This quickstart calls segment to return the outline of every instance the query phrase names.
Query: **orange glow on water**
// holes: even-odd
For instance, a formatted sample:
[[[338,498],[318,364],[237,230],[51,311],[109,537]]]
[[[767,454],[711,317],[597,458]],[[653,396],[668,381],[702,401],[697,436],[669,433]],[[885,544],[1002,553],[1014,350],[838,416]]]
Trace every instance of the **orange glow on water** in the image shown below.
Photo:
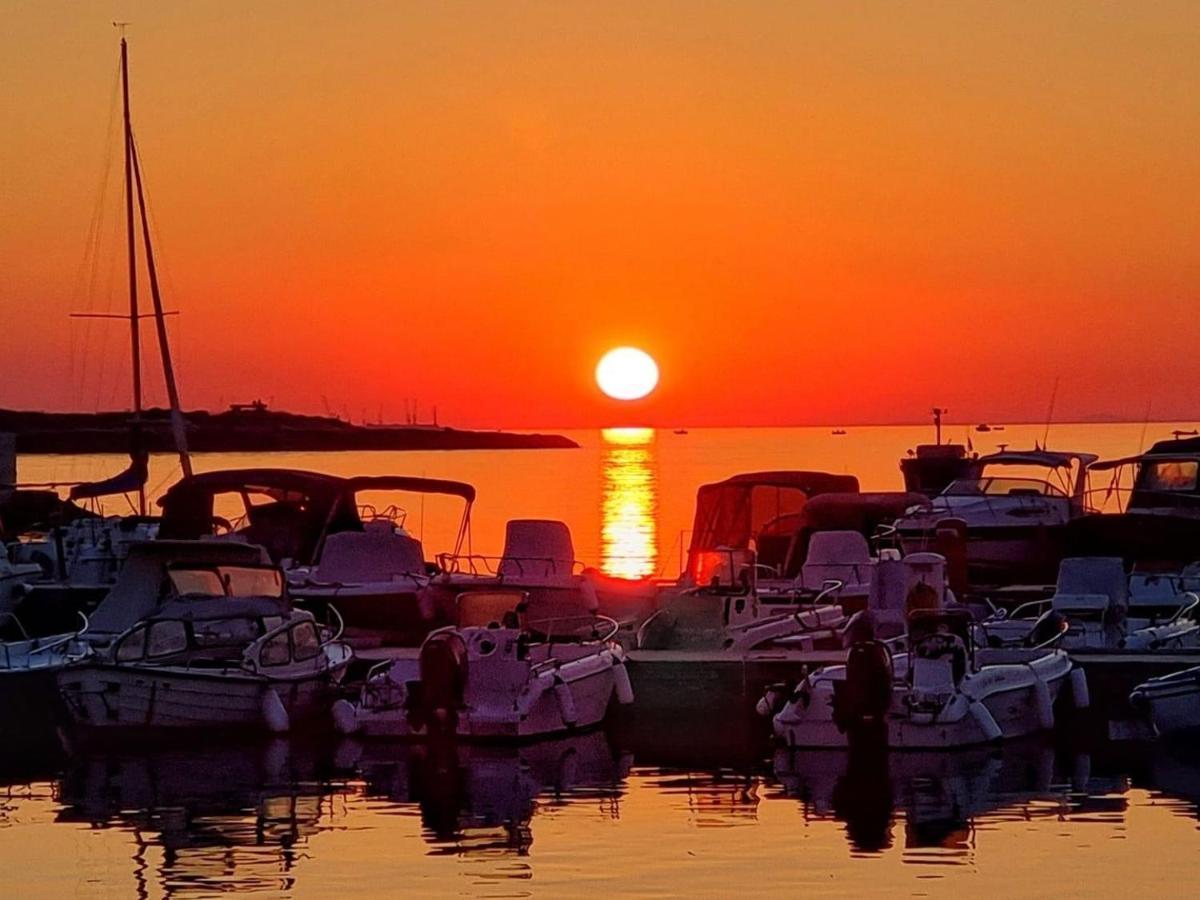
[[[602,463],[603,472],[601,540],[602,568],[605,573],[617,577],[634,579],[657,574],[658,550],[657,518],[658,508],[657,462],[655,455],[655,430],[647,428],[609,428],[602,431],[603,450]]]

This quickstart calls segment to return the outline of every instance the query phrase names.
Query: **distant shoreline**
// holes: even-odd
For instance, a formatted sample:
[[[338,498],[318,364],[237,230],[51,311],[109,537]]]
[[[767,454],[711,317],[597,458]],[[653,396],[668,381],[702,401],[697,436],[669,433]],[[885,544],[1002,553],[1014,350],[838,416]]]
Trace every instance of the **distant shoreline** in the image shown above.
[[[252,407],[219,413],[193,411],[185,412],[189,449],[197,453],[220,452],[386,451],[504,449],[574,449],[579,444],[563,435],[458,429],[431,425],[355,425],[332,417],[310,416]],[[17,455],[101,453],[126,453],[130,450],[132,415],[128,412],[70,413],[0,410],[0,431],[15,434]],[[144,410],[140,423],[141,447],[150,452],[168,452],[174,449],[167,410]]]

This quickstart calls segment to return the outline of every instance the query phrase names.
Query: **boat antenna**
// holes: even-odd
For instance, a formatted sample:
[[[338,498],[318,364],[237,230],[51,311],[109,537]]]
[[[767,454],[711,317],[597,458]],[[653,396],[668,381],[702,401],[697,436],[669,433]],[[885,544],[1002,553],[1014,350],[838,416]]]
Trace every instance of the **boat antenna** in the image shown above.
[[[1043,449],[1047,446],[1048,436],[1052,421],[1060,379],[1060,375],[1056,375],[1052,389],[1046,417],[1046,422],[1042,442]]]
[[[935,406],[932,411],[933,413],[935,429],[935,443],[940,446],[942,441],[941,440],[942,415],[949,410]]]
[[[1143,420],[1143,426],[1139,439],[1137,452],[1140,456],[1144,449],[1146,435],[1151,414],[1152,401],[1152,397],[1147,400],[1146,410]]]

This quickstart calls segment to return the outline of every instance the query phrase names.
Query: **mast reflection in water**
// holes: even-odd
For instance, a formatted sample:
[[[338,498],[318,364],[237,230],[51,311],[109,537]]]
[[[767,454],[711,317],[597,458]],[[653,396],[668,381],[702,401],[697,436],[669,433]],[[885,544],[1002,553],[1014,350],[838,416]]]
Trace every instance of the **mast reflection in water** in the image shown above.
[[[610,576],[634,579],[656,574],[658,559],[657,530],[658,479],[655,452],[656,431],[651,428],[611,428],[602,430],[602,465],[603,481],[601,539],[602,570]]]

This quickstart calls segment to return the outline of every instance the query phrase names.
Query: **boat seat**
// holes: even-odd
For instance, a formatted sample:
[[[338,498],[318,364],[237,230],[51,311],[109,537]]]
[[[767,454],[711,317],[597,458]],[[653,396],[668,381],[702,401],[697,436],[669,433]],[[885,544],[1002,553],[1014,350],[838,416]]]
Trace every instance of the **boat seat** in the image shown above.
[[[843,582],[844,591],[862,590],[870,585],[873,573],[873,563],[866,538],[860,532],[848,530],[816,531],[810,538],[807,556],[801,571],[801,585],[808,589],[820,589],[824,581],[833,580]]]
[[[952,656],[947,655],[933,658],[913,658],[911,671],[913,690],[920,694],[935,694],[953,689],[956,682],[955,664]]]
[[[363,531],[338,532],[327,536],[318,564],[313,573],[315,581],[345,584],[359,584],[392,581],[396,576],[426,574],[422,544],[413,537],[396,532],[389,521],[367,523]]]
[[[1120,557],[1072,557],[1061,561],[1056,588],[1051,604],[1054,609],[1064,612],[1075,611],[1095,612],[1109,610],[1122,613],[1128,606],[1129,581]]]
[[[567,587],[546,586],[532,587],[526,591],[526,599],[520,612],[520,620],[523,628],[534,634],[552,639],[588,636],[595,630],[599,602],[593,587],[585,582]]]
[[[574,550],[570,530],[565,523],[555,520],[520,519],[507,522],[504,548],[497,572],[501,577],[522,584],[564,586],[572,584],[575,562]]]

